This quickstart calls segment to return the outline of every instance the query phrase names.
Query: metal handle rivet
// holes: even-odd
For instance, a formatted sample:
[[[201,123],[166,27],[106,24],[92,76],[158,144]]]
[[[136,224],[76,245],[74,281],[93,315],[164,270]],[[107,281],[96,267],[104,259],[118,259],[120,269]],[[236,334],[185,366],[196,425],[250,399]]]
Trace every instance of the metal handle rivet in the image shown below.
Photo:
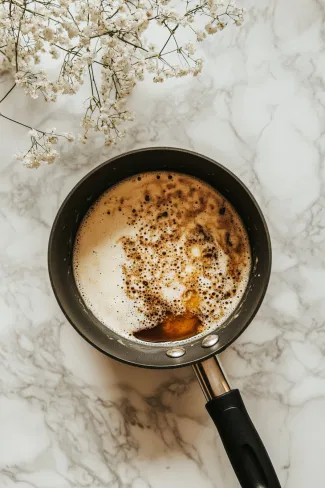
[[[218,335],[214,334],[212,334],[210,335],[205,337],[202,341],[202,347],[207,348],[214,346],[218,342],[219,338]]]
[[[177,358],[182,357],[185,353],[186,352],[184,348],[178,347],[180,348],[173,348],[166,351],[166,355],[171,358]]]

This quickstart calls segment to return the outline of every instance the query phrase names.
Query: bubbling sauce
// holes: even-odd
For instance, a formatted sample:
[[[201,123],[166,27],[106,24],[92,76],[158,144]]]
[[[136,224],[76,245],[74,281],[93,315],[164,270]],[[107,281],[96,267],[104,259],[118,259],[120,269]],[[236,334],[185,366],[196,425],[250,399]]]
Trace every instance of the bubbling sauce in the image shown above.
[[[73,255],[73,267],[76,283],[86,305],[102,323],[120,335],[136,341],[163,342],[183,341],[216,329],[230,316],[240,302],[248,282],[251,264],[251,258],[248,238],[243,223],[234,209],[223,196],[207,184],[191,176],[175,173],[151,172],[141,174],[121,182],[101,195],[87,213],[78,230]]]

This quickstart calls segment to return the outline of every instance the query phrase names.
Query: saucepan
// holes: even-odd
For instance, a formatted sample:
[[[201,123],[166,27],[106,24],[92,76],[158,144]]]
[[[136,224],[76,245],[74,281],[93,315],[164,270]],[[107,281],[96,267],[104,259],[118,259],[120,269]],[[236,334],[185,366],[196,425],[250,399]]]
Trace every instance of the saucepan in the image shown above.
[[[164,147],[142,149],[126,153],[112,159],[97,167],[88,174],[72,189],[59,210],[54,222],[49,241],[48,262],[50,279],[57,300],[67,319],[82,337],[104,354],[130,365],[151,368],[176,368],[192,365],[207,400],[206,408],[217,428],[239,482],[243,488],[279,488],[280,484],[268,454],[244,406],[239,390],[231,388],[216,356],[234,342],[250,323],[260,307],[268,285],[271,267],[271,245],[266,222],[258,205],[249,191],[239,179],[227,169],[211,159],[189,151]],[[225,197],[233,206],[240,216],[246,228],[251,248],[252,264],[249,281],[242,299],[234,312],[218,329],[202,337],[194,337],[185,344],[175,342],[170,345],[162,344],[138,343],[123,338],[103,325],[86,306],[77,288],[73,275],[72,258],[75,237],[80,223],[90,207],[102,193],[122,180],[137,174],[152,171],[171,171],[194,176],[208,183]]]

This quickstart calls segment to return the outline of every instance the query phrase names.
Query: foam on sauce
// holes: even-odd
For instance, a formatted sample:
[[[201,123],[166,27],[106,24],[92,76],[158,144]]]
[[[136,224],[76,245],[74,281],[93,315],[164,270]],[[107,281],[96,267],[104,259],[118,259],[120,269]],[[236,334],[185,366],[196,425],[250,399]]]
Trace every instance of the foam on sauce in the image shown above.
[[[248,282],[251,264],[249,242],[243,223],[233,208],[224,197],[207,184],[191,176],[175,173],[152,172],[141,174],[123,181],[103,194],[88,211],[78,230],[73,255],[73,267],[76,283],[86,305],[102,323],[120,335],[135,341],[163,342],[182,341],[217,328],[230,316],[240,302]]]

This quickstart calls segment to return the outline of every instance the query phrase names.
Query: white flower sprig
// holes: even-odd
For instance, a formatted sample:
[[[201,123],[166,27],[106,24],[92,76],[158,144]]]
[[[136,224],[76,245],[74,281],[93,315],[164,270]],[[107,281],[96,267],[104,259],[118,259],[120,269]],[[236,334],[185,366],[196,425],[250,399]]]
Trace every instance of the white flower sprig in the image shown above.
[[[153,81],[159,83],[171,77],[181,77],[190,74],[195,76],[202,70],[202,60],[195,56],[195,42],[203,40],[207,35],[221,31],[230,20],[238,26],[242,21],[242,11],[232,3],[225,4],[212,0],[86,0],[0,0],[0,72],[13,72],[14,84],[0,102],[6,98],[15,86],[19,86],[32,98],[43,97],[45,101],[56,101],[59,95],[77,93],[87,77],[89,81],[89,96],[86,101],[86,109],[82,124],[84,130],[81,140],[85,143],[90,130],[103,133],[105,145],[111,145],[123,136],[125,123],[133,119],[133,115],[127,107],[126,101],[137,81],[143,80],[145,72],[152,73]],[[17,155],[29,168],[52,163],[58,155],[54,147],[60,136],[72,141],[72,136],[30,128],[31,146],[27,153]],[[41,67],[42,57],[46,52],[55,60],[61,61],[58,74],[53,80]],[[150,34],[150,29],[153,25],[167,35],[159,47],[147,41],[143,32]],[[4,115],[0,115],[12,121],[25,125]],[[186,36],[186,42],[181,41]]]
[[[45,132],[37,129],[31,129],[29,133],[31,144],[30,148],[27,153],[17,153],[15,156],[17,160],[22,160],[27,168],[36,168],[43,164],[52,164],[59,155],[57,150],[53,146],[58,143],[59,138],[63,138],[70,142],[74,141],[74,136],[69,133],[56,134],[56,129],[47,129]]]

